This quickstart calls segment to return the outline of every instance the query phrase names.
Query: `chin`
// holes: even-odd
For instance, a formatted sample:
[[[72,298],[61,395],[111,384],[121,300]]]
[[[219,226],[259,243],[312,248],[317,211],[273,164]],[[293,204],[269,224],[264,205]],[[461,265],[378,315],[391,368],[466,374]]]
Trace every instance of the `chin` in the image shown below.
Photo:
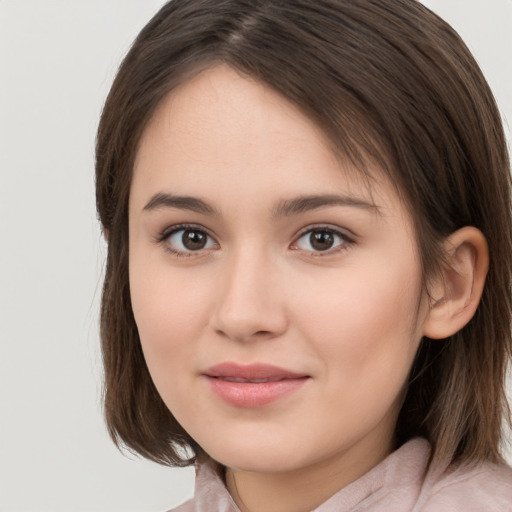
[[[299,450],[301,443],[297,443],[292,446],[285,446],[276,442],[268,443],[257,443],[249,439],[242,443],[231,443],[230,446],[216,446],[209,450],[205,450],[208,455],[224,466],[233,469],[246,472],[269,473],[277,473],[294,471],[316,462],[317,455],[307,454],[303,453]]]

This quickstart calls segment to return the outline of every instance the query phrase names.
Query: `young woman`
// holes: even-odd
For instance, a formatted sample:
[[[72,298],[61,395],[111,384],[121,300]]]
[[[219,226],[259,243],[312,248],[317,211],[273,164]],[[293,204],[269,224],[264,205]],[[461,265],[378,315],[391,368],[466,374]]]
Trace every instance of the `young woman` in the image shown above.
[[[197,464],[196,497],[177,511],[451,511],[512,510],[512,471],[503,462],[500,450],[503,420],[508,417],[504,378],[511,349],[511,231],[509,163],[500,117],[489,89],[475,61],[453,29],[420,4],[411,0],[175,0],[164,6],[141,32],[119,70],[102,114],[97,141],[97,205],[109,248],[101,318],[105,376],[105,413],[113,440],[157,462],[174,465]]]

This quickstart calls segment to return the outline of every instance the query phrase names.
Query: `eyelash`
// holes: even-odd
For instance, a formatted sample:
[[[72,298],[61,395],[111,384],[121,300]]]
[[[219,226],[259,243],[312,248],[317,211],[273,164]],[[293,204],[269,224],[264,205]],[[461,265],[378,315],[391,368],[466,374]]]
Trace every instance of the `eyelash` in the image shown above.
[[[315,257],[327,257],[349,249],[355,242],[355,240],[339,229],[324,225],[317,225],[315,226],[309,226],[303,230],[301,232],[295,239],[291,247],[294,250],[302,250],[296,247],[299,241],[300,240],[307,235],[311,236],[314,232],[332,235],[341,241],[335,246],[324,251],[318,251],[301,249],[309,254],[308,255]]]
[[[187,251],[174,249],[168,242],[172,236],[182,231],[184,232],[188,231],[205,235],[210,241],[214,239],[204,228],[198,225],[190,224],[182,224],[180,225],[176,225],[166,229],[157,237],[157,242],[163,244],[166,251],[179,258],[184,258],[196,256],[208,249],[200,249],[196,251],[191,250]],[[217,246],[219,245],[215,242]]]
[[[308,226],[295,238],[290,247],[293,250],[301,250],[314,257],[322,257],[329,256],[348,249],[355,241],[345,233],[338,229],[323,225]],[[207,244],[212,241],[217,248],[219,245],[207,231],[202,227],[198,225],[188,224],[179,224],[166,229],[158,235],[156,242],[165,245],[165,250],[176,257],[183,258],[198,256],[206,251],[209,251],[212,247],[201,248],[195,251],[191,250],[186,251],[173,248],[169,243],[170,238],[178,233],[189,231],[195,233],[199,233],[207,237]],[[314,232],[332,235],[340,240],[338,244],[331,248],[324,250],[326,251],[301,249],[297,247],[298,242],[307,235],[311,236]]]

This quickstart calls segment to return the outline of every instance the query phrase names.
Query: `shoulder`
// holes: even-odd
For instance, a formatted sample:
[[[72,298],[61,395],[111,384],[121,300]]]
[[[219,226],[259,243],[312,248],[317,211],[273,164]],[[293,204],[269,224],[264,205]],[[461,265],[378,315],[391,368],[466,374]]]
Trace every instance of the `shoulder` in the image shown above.
[[[224,484],[224,468],[219,464],[208,458],[207,458],[196,465],[196,473],[194,498],[167,512],[240,512],[226,488]]]
[[[194,504],[193,499],[191,499],[175,508],[172,509],[167,512],[194,512]]]
[[[422,506],[417,509],[423,512],[480,512],[484,511],[503,512],[512,512],[512,468],[505,465],[492,464],[487,462],[474,466],[466,466],[462,465],[455,468],[449,468],[442,473],[428,475],[426,479],[422,502]]]

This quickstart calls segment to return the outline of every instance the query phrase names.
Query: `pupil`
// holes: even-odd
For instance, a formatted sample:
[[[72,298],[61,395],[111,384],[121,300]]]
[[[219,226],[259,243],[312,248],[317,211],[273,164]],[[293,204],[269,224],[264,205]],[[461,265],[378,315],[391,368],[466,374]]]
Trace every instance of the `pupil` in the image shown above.
[[[312,247],[316,250],[320,251],[324,251],[329,249],[333,246],[334,242],[334,238],[333,234],[328,232],[323,231],[321,232],[315,232],[310,235],[310,242]]]
[[[205,234],[197,231],[185,231],[182,237],[182,241],[184,246],[189,250],[199,250],[203,248],[206,244],[207,239]]]

